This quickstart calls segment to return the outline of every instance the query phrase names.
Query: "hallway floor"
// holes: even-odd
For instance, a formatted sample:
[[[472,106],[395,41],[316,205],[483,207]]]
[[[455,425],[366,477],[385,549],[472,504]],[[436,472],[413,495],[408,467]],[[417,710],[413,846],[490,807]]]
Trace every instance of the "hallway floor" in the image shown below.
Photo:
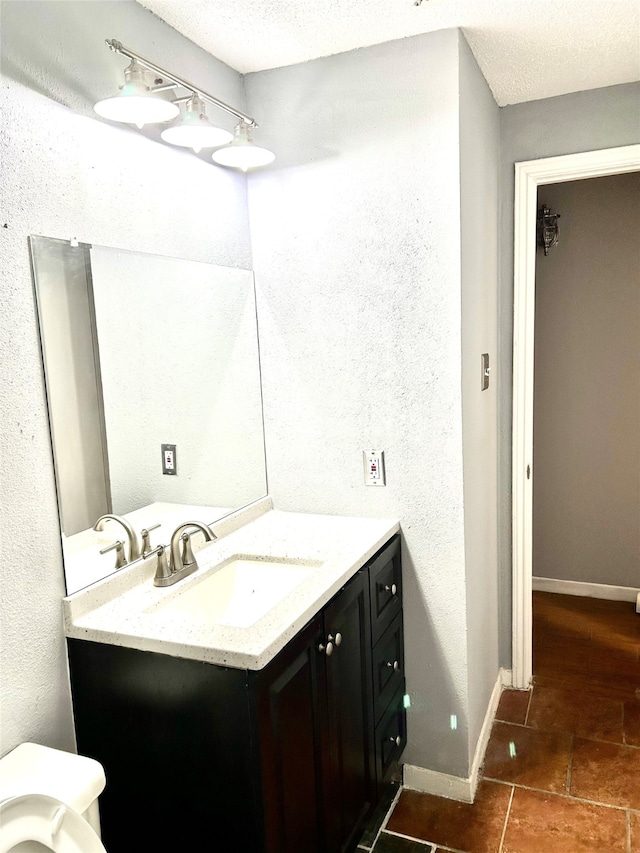
[[[466,804],[403,789],[372,850],[376,853],[588,853],[640,853],[640,618],[633,604],[534,592],[533,683],[531,691],[504,690],[485,756],[483,772],[474,804]]]

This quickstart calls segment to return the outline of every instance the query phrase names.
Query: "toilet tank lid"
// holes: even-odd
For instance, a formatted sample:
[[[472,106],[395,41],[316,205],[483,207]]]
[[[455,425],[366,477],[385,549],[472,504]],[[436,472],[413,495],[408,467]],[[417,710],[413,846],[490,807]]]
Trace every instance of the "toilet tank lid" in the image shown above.
[[[12,797],[30,793],[44,794],[55,798],[65,803],[81,814],[96,800],[105,787],[106,782],[104,770],[101,764],[93,759],[34,743],[23,743],[0,759],[0,801]]]

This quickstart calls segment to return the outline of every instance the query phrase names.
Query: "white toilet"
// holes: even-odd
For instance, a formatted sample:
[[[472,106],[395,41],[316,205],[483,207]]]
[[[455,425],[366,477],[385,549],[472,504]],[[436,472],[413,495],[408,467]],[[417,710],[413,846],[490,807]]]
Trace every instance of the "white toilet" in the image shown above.
[[[32,743],[23,743],[0,760],[0,853],[42,853],[47,850],[56,853],[107,853],[100,840],[98,798],[106,784],[103,766],[93,759]]]

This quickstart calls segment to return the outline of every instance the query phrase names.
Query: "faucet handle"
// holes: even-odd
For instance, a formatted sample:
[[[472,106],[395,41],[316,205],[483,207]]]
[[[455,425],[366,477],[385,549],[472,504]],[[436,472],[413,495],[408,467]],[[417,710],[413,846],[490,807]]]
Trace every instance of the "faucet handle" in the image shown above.
[[[191,546],[190,538],[190,534],[185,531],[181,534],[182,548],[181,560],[183,568],[189,566],[196,564],[196,559]]]
[[[121,540],[117,540],[116,542],[100,550],[99,552],[102,556],[109,551],[116,550],[116,558],[115,569],[118,570],[129,564],[128,563],[124,553],[124,544]]]
[[[166,579],[170,578],[172,573],[168,563],[164,545],[160,545],[151,550],[143,552],[142,556],[144,560],[153,555],[157,555],[158,559],[154,579],[154,585],[158,586],[162,586],[166,585]]]
[[[154,525],[141,530],[141,550],[142,554],[150,550],[151,546],[150,539],[150,532],[154,530],[159,528],[162,524],[158,523]]]

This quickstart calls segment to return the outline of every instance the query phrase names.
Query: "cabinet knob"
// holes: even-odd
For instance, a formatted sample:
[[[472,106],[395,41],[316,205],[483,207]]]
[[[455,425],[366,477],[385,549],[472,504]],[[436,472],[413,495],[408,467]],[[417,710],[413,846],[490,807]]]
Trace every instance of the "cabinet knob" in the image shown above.
[[[395,672],[399,670],[399,662],[398,660],[394,660],[393,662],[389,661],[385,664],[388,668],[392,668]]]
[[[340,646],[342,642],[342,636],[340,632],[337,632],[335,636],[335,637],[331,634],[328,635],[328,641],[332,642],[334,643],[336,647]]]
[[[395,583],[390,584],[392,585],[385,585],[384,588],[385,591],[390,592],[390,594],[395,596],[397,592],[397,587]]]
[[[322,653],[323,651],[327,656],[331,656],[333,654],[334,646],[333,642],[329,639],[326,646],[322,643],[318,644],[318,651]]]
[[[389,737],[388,740],[396,745],[396,746],[400,746],[401,742],[401,736],[399,735],[395,737]]]

